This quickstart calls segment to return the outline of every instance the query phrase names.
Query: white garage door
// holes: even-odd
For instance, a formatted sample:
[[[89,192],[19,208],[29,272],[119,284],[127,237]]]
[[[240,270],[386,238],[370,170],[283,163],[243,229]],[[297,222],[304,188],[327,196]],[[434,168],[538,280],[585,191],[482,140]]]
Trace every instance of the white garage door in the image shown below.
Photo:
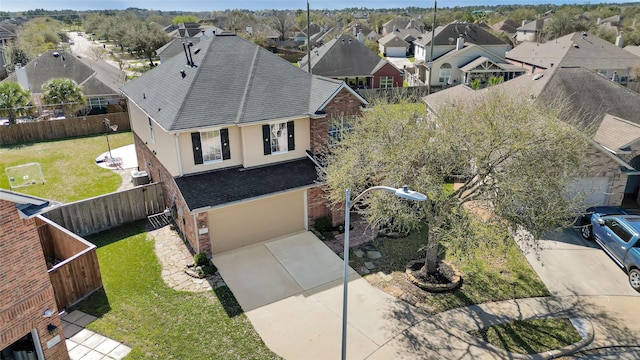
[[[212,253],[215,254],[289,234],[300,231],[305,230],[305,190],[298,190],[243,203],[212,210],[209,214],[209,227]]]
[[[389,57],[406,57],[406,49],[403,47],[389,47],[387,48],[386,49],[386,56]]]
[[[585,195],[587,202],[591,205],[608,205],[608,198],[610,179],[609,177],[586,177],[588,178],[577,179],[574,183],[567,187],[569,195],[581,194]]]

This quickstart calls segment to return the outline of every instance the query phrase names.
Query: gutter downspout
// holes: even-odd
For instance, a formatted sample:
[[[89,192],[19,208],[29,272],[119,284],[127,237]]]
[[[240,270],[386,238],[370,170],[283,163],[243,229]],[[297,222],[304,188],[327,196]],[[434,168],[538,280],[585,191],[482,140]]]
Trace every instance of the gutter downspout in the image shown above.
[[[197,222],[197,218],[196,220],[197,215],[196,214],[192,214],[194,227],[194,231],[196,236],[196,252],[199,253],[200,253],[199,230],[198,232]]]
[[[174,135],[175,143],[177,158],[178,162],[179,176],[183,176],[184,175],[183,170],[181,159],[181,154],[179,146],[179,142],[178,133],[175,133]]]

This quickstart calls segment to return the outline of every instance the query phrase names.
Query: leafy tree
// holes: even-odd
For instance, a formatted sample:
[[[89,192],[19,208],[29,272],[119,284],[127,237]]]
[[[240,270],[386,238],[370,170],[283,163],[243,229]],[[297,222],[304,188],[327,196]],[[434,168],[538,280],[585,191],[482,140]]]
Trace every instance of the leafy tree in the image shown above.
[[[60,106],[67,117],[72,117],[75,111],[82,105],[86,104],[86,100],[82,92],[82,88],[73,80],[64,78],[54,78],[42,85],[43,94],[42,99],[44,104],[60,105]]]
[[[271,19],[271,24],[274,30],[280,33],[279,40],[285,40],[285,35],[288,30],[292,27],[293,21],[289,15],[286,11],[276,11],[274,15]]]
[[[156,50],[170,41],[169,36],[156,26],[150,23],[139,23],[134,29],[133,33],[131,35],[131,46],[133,50],[143,53],[150,62],[150,66],[155,66],[153,59]]]
[[[9,62],[8,67],[11,69],[8,69],[12,71],[15,65],[18,64],[26,65],[30,60],[26,52],[16,45],[12,45],[10,48],[8,53],[9,57]]]
[[[330,191],[330,197],[334,204],[344,204],[344,190],[350,187],[355,195],[374,185],[398,187],[405,185],[428,196],[426,202],[410,202],[387,194],[373,193],[363,199],[363,206],[354,209],[375,225],[383,225],[402,231],[413,229],[426,220],[428,227],[425,266],[422,271],[429,274],[436,273],[440,242],[460,230],[459,218],[465,204],[486,205],[500,218],[496,221],[506,222],[514,228],[521,225],[537,237],[545,232],[563,226],[582,207],[581,196],[566,196],[565,186],[578,176],[583,166],[583,157],[586,141],[566,122],[560,119],[560,113],[556,108],[539,106],[527,97],[497,91],[483,92],[481,99],[455,103],[442,107],[435,116],[426,116],[420,112],[424,108],[406,105],[376,105],[356,122],[352,131],[327,158],[325,179]],[[451,186],[451,178],[458,178],[456,187]],[[455,242],[465,242],[465,238],[458,238]]]
[[[41,17],[29,21],[19,30],[17,39],[16,46],[26,52],[28,58],[35,58],[37,55],[57,47],[59,42],[63,39],[62,23],[49,17]]]
[[[193,23],[197,23],[198,22],[198,18],[196,16],[192,15],[178,15],[180,16],[176,16],[172,19],[172,23],[177,25],[189,22]]]
[[[8,115],[8,117],[10,124],[15,124],[17,114],[24,110],[22,108],[30,104],[31,95],[28,90],[23,90],[18,83],[12,82],[4,82],[0,84],[0,113]]]
[[[596,25],[593,22],[576,16],[567,11],[557,11],[549,21],[545,22],[543,32],[549,40],[557,38],[574,32],[587,31],[592,31]]]

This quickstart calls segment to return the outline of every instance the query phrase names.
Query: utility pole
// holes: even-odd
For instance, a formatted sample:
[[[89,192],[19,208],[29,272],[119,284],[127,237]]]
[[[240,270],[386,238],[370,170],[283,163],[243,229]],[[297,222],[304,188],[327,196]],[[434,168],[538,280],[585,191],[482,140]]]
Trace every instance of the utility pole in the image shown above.
[[[311,57],[310,59],[311,53],[310,32],[310,12],[309,1],[307,1],[307,56],[308,60],[307,63],[308,71],[311,75],[312,72],[311,67]]]
[[[434,0],[434,12],[433,17],[432,30],[430,46],[430,53],[429,60],[427,64],[429,72],[428,73],[427,85],[428,85],[427,93],[430,94],[431,92],[431,82],[433,62],[433,53],[434,41],[436,22],[437,0]]]

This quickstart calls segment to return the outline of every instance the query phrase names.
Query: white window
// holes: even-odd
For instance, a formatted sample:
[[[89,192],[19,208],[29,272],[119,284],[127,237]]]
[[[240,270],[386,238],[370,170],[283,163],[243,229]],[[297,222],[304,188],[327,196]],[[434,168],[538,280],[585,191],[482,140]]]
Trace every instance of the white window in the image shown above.
[[[104,98],[90,98],[86,100],[88,100],[88,104],[91,109],[94,109],[107,108],[108,102],[108,100]]]
[[[150,138],[153,143],[155,143],[155,139],[153,123],[150,117],[148,117],[148,123],[150,135]]]
[[[393,76],[382,76],[380,79],[380,88],[392,88],[394,79]]]
[[[277,122],[263,125],[262,129],[263,131],[264,151],[264,155],[285,153],[295,149],[294,128],[294,121],[289,121],[287,122]]]
[[[451,65],[447,63],[445,63],[440,67],[439,74],[439,82],[440,84],[447,83],[450,81],[452,73],[451,70]]]
[[[355,114],[351,116],[342,116],[338,118],[331,118],[329,125],[329,146],[336,146],[343,140],[345,135],[352,130],[356,118]]]
[[[202,154],[204,163],[216,162],[222,160],[222,143],[220,134],[220,130],[213,130],[213,131],[200,132],[201,143],[202,149]]]

